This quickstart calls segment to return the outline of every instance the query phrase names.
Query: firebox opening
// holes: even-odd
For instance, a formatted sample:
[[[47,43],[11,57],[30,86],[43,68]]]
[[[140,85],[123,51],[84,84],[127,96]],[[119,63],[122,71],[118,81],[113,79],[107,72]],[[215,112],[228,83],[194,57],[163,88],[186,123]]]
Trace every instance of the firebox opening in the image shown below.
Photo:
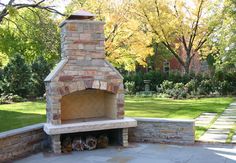
[[[106,91],[94,89],[89,89],[87,90],[79,91],[63,96],[61,100],[61,117],[62,123],[67,123],[83,121],[97,120],[116,119],[117,115],[116,102],[116,95],[108,92]]]

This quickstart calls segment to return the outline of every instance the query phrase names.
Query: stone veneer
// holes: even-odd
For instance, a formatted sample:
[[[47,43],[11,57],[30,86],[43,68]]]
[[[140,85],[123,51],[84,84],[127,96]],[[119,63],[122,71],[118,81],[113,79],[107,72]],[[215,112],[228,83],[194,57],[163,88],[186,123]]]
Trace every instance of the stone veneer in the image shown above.
[[[108,92],[116,95],[116,105],[117,119],[122,119],[124,116],[124,98],[123,77],[119,73],[109,62],[105,60],[104,41],[104,28],[103,30],[104,23],[100,21],[86,20],[65,20],[61,25],[61,38],[62,60],[48,76],[45,80],[46,89],[47,105],[47,122],[52,124],[57,125],[61,124],[61,106],[60,101],[62,97],[71,93],[82,90],[91,89],[104,90]]]
[[[35,152],[40,151],[47,145],[47,135],[44,133],[43,128],[43,124],[38,124],[30,126],[4,132],[0,133],[0,162],[4,162],[9,161],[10,163],[10,160],[25,156]]]
[[[194,144],[195,140],[194,120],[184,120],[170,119],[150,118],[136,118],[137,122],[138,122],[138,126],[134,128],[130,128],[129,131],[129,141],[132,142],[140,142],[159,143],[164,143],[185,144]]]

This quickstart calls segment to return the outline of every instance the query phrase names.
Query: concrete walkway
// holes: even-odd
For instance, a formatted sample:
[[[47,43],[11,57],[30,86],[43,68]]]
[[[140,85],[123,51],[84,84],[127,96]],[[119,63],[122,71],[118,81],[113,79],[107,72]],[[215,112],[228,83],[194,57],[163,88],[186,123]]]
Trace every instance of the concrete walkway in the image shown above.
[[[215,142],[226,143],[226,141],[232,129],[235,127],[236,123],[236,103],[232,103],[222,114],[210,127],[200,138],[199,141],[206,142]],[[236,141],[236,134],[234,134],[232,141],[232,143],[235,143]]]
[[[129,148],[121,149],[117,147],[111,147],[104,149],[99,149],[91,151],[76,152],[72,152],[71,154],[60,155],[58,156],[41,153],[36,154],[29,157],[21,160],[15,161],[17,163],[236,163],[236,146],[230,145],[205,145],[183,146],[174,145],[154,144],[131,144]]]

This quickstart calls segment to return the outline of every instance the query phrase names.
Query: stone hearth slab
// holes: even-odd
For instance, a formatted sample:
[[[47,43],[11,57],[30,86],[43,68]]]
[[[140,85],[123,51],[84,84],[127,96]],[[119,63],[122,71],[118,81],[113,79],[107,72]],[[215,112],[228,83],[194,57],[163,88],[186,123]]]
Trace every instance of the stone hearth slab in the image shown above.
[[[85,122],[77,122],[68,124],[54,125],[46,123],[44,126],[44,131],[49,135],[53,135],[69,133],[83,132],[92,131],[104,130],[111,129],[128,128],[137,126],[137,122],[136,120],[131,118],[125,117],[124,119],[106,120],[93,121]]]

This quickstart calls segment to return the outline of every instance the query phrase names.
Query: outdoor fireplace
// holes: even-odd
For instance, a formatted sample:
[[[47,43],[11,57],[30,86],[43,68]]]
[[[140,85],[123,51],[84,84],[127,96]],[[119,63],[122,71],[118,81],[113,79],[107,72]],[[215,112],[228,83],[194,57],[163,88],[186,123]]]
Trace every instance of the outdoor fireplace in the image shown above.
[[[73,14],[61,23],[61,53],[62,58],[53,71],[49,74],[45,80],[46,90],[46,96],[47,104],[46,108],[47,114],[47,122],[44,126],[44,130],[50,137],[52,150],[56,153],[61,153],[61,135],[66,134],[82,133],[96,131],[102,131],[115,129],[119,129],[119,140],[121,140],[121,145],[126,146],[128,145],[128,127],[135,127],[138,123],[133,119],[124,117],[124,96],[123,79],[119,72],[107,61],[105,60],[104,37],[103,22],[94,20],[94,15],[84,11],[80,11]]]

